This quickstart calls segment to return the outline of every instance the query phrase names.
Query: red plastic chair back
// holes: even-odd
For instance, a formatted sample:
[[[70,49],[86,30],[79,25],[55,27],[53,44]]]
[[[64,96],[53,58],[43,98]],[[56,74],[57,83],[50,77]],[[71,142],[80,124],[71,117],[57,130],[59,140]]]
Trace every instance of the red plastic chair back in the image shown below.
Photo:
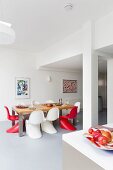
[[[6,108],[7,115],[7,119],[10,119],[10,114],[9,110],[7,106],[4,106],[5,110]]]
[[[74,106],[70,112],[68,116],[69,119],[74,119],[77,115],[77,106]]]

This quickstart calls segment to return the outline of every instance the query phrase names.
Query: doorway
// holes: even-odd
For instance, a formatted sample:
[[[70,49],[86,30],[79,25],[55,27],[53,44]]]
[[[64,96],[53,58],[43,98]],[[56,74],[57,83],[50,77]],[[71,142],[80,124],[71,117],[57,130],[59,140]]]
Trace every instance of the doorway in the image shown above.
[[[100,57],[99,55],[98,60],[98,122],[101,126],[102,125],[107,123],[107,61],[104,57]]]

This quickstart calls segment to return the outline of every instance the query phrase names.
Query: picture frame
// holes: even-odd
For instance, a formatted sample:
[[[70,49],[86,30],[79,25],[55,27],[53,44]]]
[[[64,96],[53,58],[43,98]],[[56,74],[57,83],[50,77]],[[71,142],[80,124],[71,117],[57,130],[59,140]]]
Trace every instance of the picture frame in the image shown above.
[[[15,91],[16,95],[15,95],[17,99],[26,99],[30,98],[30,78],[18,77],[16,77],[15,80]]]
[[[77,80],[67,80],[63,79],[63,93],[77,93]]]

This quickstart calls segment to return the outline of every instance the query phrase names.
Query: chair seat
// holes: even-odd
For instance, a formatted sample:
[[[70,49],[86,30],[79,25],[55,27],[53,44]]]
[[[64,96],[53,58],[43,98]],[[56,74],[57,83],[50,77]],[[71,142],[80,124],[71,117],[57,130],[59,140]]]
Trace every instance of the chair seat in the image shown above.
[[[66,118],[62,119],[64,118],[60,119],[60,127],[67,130],[71,131],[75,131],[77,128],[72,125],[68,120],[69,119],[64,119]]]
[[[42,136],[42,134],[40,130],[40,124],[34,125],[29,123],[29,121],[26,121],[26,132],[29,137],[33,139],[41,138]]]
[[[41,123],[42,131],[46,132],[47,133],[52,134],[57,133],[57,131],[53,125],[53,123],[49,121],[46,120],[45,122]]]
[[[42,133],[40,128],[40,124],[44,121],[44,112],[40,110],[38,111],[33,111],[30,115],[29,120],[26,120],[26,133],[29,137],[33,139],[37,139],[42,137]]]
[[[69,119],[69,114],[61,116],[60,117],[61,120],[62,118],[65,119]]]
[[[55,107],[51,109],[50,109],[44,121],[44,122],[41,123],[42,131],[47,132],[45,133],[53,134],[57,133],[57,131],[53,125],[53,121],[57,120],[59,117],[59,109]]]
[[[7,118],[12,121],[19,120],[19,118],[16,114],[15,116],[11,115]]]
[[[75,128],[74,125],[71,124],[68,119],[72,119],[73,121],[73,124],[76,124],[74,122],[75,122],[74,118],[75,119],[77,115],[77,108],[75,105],[71,110],[69,114],[62,116],[60,116],[60,127],[67,130],[72,131],[76,130],[76,126]]]
[[[8,133],[18,133],[19,131],[19,123],[16,123],[15,125],[7,130],[5,131]]]
[[[60,119],[75,119],[77,116],[77,107],[75,105],[70,112],[71,113],[69,113],[66,115],[60,116]]]

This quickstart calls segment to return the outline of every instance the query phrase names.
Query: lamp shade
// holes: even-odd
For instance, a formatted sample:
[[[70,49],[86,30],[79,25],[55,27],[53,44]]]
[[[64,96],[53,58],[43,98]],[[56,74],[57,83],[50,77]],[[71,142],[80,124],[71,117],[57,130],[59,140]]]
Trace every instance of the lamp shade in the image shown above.
[[[0,22],[0,44],[10,44],[14,43],[15,39],[15,33],[13,29],[11,28],[11,24],[1,21]]]

